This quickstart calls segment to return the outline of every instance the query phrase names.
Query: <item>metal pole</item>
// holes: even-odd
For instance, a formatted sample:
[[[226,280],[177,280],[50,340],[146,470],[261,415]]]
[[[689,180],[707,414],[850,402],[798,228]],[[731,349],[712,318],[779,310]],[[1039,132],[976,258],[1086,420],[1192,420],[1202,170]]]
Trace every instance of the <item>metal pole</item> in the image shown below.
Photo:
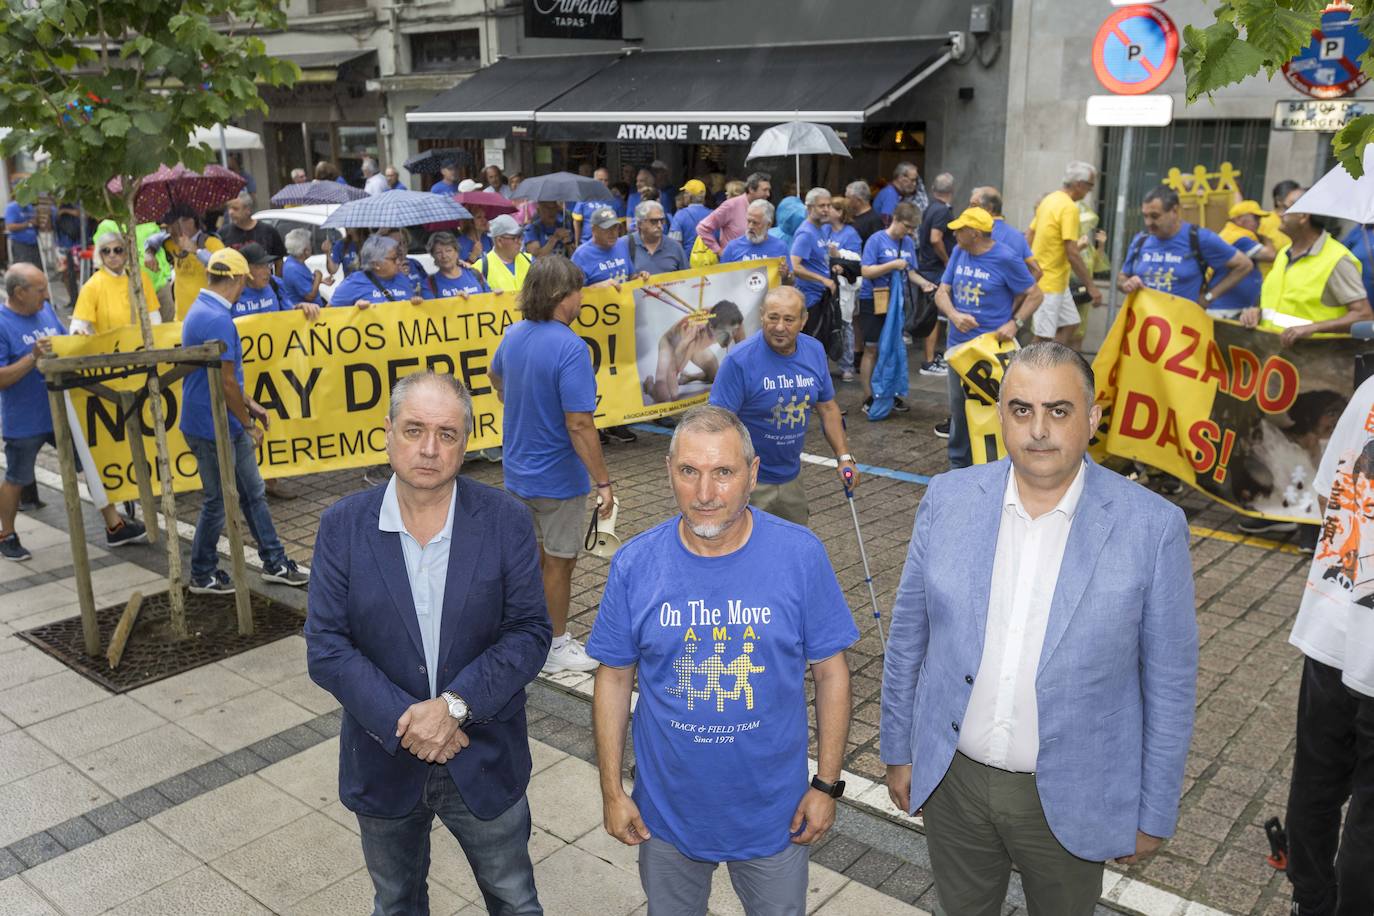
[[[1129,176],[1131,165],[1134,130],[1133,126],[1126,126],[1124,130],[1121,157],[1117,176],[1116,197],[1111,245],[1112,250],[1108,308],[1106,325],[1108,332],[1114,323],[1121,299],[1116,280],[1122,266],[1125,242],[1125,225]]]
[[[228,159],[227,142],[223,123],[217,125],[220,145],[220,151],[221,165],[228,168]]]

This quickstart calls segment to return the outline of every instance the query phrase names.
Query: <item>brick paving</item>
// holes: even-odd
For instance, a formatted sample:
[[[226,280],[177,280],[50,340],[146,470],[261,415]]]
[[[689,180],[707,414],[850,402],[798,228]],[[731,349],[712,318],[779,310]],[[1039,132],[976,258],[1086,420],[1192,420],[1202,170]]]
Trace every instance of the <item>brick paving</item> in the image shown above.
[[[1291,765],[1300,654],[1286,643],[1308,566],[1306,558],[1292,552],[1195,536],[1192,543],[1201,647],[1196,730],[1188,762],[1179,832],[1152,861],[1127,873],[1190,899],[1234,913],[1287,914],[1288,903],[1286,879],[1265,863],[1264,819],[1283,814]],[[876,780],[883,777],[877,742],[882,657],[848,507],[833,469],[807,464],[802,475],[811,495],[812,527],[824,541],[863,635],[850,654],[855,708],[846,767]],[[912,377],[911,411],[882,423],[869,423],[858,409],[861,396],[856,384],[837,384],[839,402],[847,409],[852,452],[863,463],[924,476],[945,470],[944,442],[932,436],[931,426],[944,416],[944,380]],[[872,475],[864,480],[856,497],[882,614],[890,611],[922,485]],[[674,511],[663,462],[668,436],[642,432],[637,443],[605,449],[621,502],[618,533],[627,536],[650,527]],[[299,498],[272,502],[272,513],[292,558],[309,563],[318,515],[337,498],[364,486],[362,470],[296,477],[286,482]],[[608,561],[584,555],[574,579],[570,631],[582,638],[589,631],[605,580]],[[1194,526],[1234,531],[1232,513],[1191,493],[1177,499]],[[473,459],[463,472],[473,479],[500,486],[501,466]],[[191,494],[179,498],[181,518],[194,523],[199,497]],[[828,456],[825,440],[813,428],[807,451]]]

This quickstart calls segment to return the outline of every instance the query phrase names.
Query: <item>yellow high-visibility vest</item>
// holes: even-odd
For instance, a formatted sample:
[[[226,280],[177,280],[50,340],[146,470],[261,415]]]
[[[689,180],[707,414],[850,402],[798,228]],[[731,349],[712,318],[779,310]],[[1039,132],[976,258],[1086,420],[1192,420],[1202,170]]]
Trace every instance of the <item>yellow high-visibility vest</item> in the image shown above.
[[[1358,268],[1358,262],[1347,248],[1328,234],[1319,250],[1290,263],[1291,244],[1280,251],[1274,263],[1274,268],[1264,280],[1260,302],[1262,313],[1261,326],[1276,330],[1301,324],[1341,318],[1348,311],[1344,306],[1332,307],[1323,303],[1323,295],[1328,279],[1342,259],[1347,259]]]
[[[532,263],[532,258],[524,252],[517,253],[514,263],[514,274],[493,250],[488,252],[472,266],[482,276],[493,291],[518,291],[523,288],[526,276]]]

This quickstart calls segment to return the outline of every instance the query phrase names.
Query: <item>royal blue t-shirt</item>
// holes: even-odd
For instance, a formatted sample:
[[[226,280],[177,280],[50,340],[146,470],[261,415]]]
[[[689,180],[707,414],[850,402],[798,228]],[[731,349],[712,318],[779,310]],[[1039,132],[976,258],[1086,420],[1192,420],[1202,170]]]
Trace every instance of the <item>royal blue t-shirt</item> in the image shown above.
[[[817,226],[808,219],[803,221],[794,234],[790,250],[793,272],[799,264],[813,273],[830,277],[829,256],[826,228]],[[820,282],[801,278],[798,274],[794,286],[805,295],[806,308],[810,308],[820,301],[826,287]]]
[[[953,304],[957,310],[974,316],[978,321],[978,326],[968,332],[961,331],[950,321],[947,346],[951,347],[998,328],[1012,319],[1014,299],[1031,288],[1035,282],[1026,264],[1011,248],[995,242],[989,250],[980,255],[973,255],[961,246],[955,245],[940,283],[950,285]]]
[[[895,208],[901,201],[901,196],[894,184],[888,184],[878,191],[872,200],[871,207],[884,217],[890,219]]]
[[[1007,223],[1003,218],[997,216],[994,220],[991,235],[994,241],[1007,247],[1024,260],[1034,257],[1023,233]]]
[[[489,235],[481,235],[481,252],[473,252],[477,244],[471,237],[464,235],[458,237],[459,259],[466,263],[474,263],[484,254],[492,250],[493,242]]]
[[[573,236],[571,216],[565,218],[561,212],[552,225],[546,225],[537,217],[525,227],[523,239],[525,244],[533,243],[540,246],[545,245],[554,234],[559,230],[566,227],[569,231],[569,238]],[[564,242],[554,246],[551,253],[556,254],[566,255],[568,243]]]
[[[892,238],[887,229],[872,235],[864,245],[861,261],[861,266],[880,266],[900,258],[906,259],[908,269],[915,269],[916,257],[914,240],[908,235],[903,237],[900,242]],[[874,299],[874,285],[891,290],[893,282],[902,276],[902,270],[894,270],[874,280],[864,279],[860,286],[859,299]]]
[[[1190,244],[1190,223],[1181,220],[1180,229],[1171,237],[1163,240],[1144,232],[1131,242],[1122,271],[1127,276],[1138,276],[1146,287],[1198,302],[1200,296],[1203,273]],[[1198,242],[1203,262],[1214,270],[1214,277],[1223,277],[1227,272],[1226,263],[1237,253],[1237,249],[1208,228],[1198,228]],[[1227,307],[1214,302],[1212,308]]]
[[[191,347],[213,340],[223,341],[226,345],[221,361],[233,363],[238,384],[243,387],[242,344],[226,301],[207,290],[202,290],[191,306],[182,324],[182,346]],[[216,367],[194,371],[186,376],[182,388],[182,409],[179,425],[183,435],[214,441],[215,433],[208,383],[220,384],[220,369]],[[228,425],[231,437],[236,438],[243,433],[243,428],[235,414],[228,412]]]
[[[35,218],[35,207],[31,205],[21,205],[16,201],[10,201],[6,207],[4,217],[6,223],[15,224],[30,222]],[[38,243],[37,230],[31,224],[28,228],[8,234],[14,241],[35,247]]]
[[[798,336],[794,353],[784,356],[774,352],[760,330],[729,351],[720,365],[708,402],[734,412],[749,430],[756,452],[760,458],[759,482],[771,484],[787,483],[800,475],[801,454],[810,417],[818,403],[833,400],[834,390],[823,345],[814,338],[804,334]]]
[[[640,691],[632,728],[637,772],[633,795],[651,835],[671,843],[686,856],[708,862],[753,859],[777,854],[790,846],[792,814],[808,788],[806,672],[810,663],[824,661],[854,644],[860,636],[823,545],[809,530],[750,507],[754,525],[747,542],[732,554],[702,558],[682,546],[678,515],[631,539],[615,555],[586,651],[602,663],[620,668],[636,664]]]
[[[307,300],[314,283],[313,272],[306,264],[294,257],[289,256],[283,262],[282,276],[279,281],[282,291],[289,302],[289,307],[296,305],[304,301],[319,301],[318,293],[315,300]]]
[[[1356,257],[1362,266],[1362,280],[1369,301],[1374,304],[1374,249],[1369,242],[1374,233],[1374,227],[1355,225],[1340,242]],[[1250,256],[1252,251],[1243,251]],[[1254,243],[1255,247],[1259,247],[1258,243]]]
[[[471,294],[486,292],[490,289],[481,276],[472,270],[463,268],[458,277],[451,278],[438,271],[428,276],[421,284],[421,295],[427,299],[450,298],[464,293]]]
[[[491,374],[501,379],[504,410],[502,434],[504,480],[506,489],[520,497],[565,499],[586,494],[592,489],[589,474],[573,447],[566,425],[565,413],[593,413],[596,408],[596,384],[588,345],[568,326],[557,320],[534,322],[521,319],[506,331],[491,362]]]
[[[843,225],[837,229],[831,224],[826,227],[826,238],[840,250],[849,251],[857,255],[862,253],[863,245],[858,232],[852,225]]]
[[[449,182],[441,179],[430,188],[431,193],[440,194],[452,195],[457,193],[457,187]]]
[[[620,283],[633,273],[632,261],[626,238],[621,237],[609,248],[598,248],[594,242],[587,242],[579,246],[570,259],[581,268],[585,275],[585,284],[589,286],[613,278]]]
[[[1207,310],[1241,310],[1258,304],[1263,282],[1263,278],[1257,263],[1240,282],[1223,294],[1214,298],[1212,302],[1206,304]],[[1232,244],[1235,249],[1251,257],[1261,252],[1264,246],[1257,240],[1247,237],[1242,237]],[[1370,267],[1367,261],[1361,258],[1364,284],[1367,291],[1370,287]],[[1215,286],[1227,272],[1214,270],[1210,285]]]
[[[334,306],[352,306],[360,299],[375,303],[390,301],[409,301],[416,293],[412,282],[406,274],[399,272],[389,280],[376,279],[391,295],[391,300],[373,283],[374,274],[360,270],[348,275],[337,287],[329,303]]]
[[[256,314],[294,309],[294,304],[285,302],[279,294],[275,283],[269,279],[269,284],[258,290],[249,285],[245,285],[243,292],[232,307],[231,312],[234,319]]]
[[[789,253],[787,245],[784,241],[770,235],[763,242],[756,244],[750,241],[747,236],[740,236],[728,243],[722,250],[719,259],[720,263],[727,263],[774,258],[786,258]]]
[[[17,439],[51,434],[54,430],[44,378],[35,366],[17,382],[0,391],[0,434],[6,439]],[[49,302],[44,302],[42,309],[30,316],[24,316],[0,304],[0,366],[10,366],[30,353],[39,338],[65,335],[66,331]]]
[[[345,239],[342,239],[334,242],[331,248],[331,258],[335,264],[339,265],[340,269],[346,274],[352,273],[357,269],[358,251],[356,247],[352,242]]]
[[[696,241],[696,225],[712,211],[702,204],[691,204],[674,214],[669,235],[680,243],[689,255]]]

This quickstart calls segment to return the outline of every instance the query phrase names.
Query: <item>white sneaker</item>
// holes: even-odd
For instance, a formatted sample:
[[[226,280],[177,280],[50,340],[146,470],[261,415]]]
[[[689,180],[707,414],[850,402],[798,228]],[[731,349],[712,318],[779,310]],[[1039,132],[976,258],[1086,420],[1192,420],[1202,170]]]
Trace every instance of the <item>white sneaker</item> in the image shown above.
[[[588,656],[582,644],[575,639],[570,637],[562,647],[551,647],[542,671],[550,674],[567,670],[587,672],[595,670],[599,665],[596,660]]]

